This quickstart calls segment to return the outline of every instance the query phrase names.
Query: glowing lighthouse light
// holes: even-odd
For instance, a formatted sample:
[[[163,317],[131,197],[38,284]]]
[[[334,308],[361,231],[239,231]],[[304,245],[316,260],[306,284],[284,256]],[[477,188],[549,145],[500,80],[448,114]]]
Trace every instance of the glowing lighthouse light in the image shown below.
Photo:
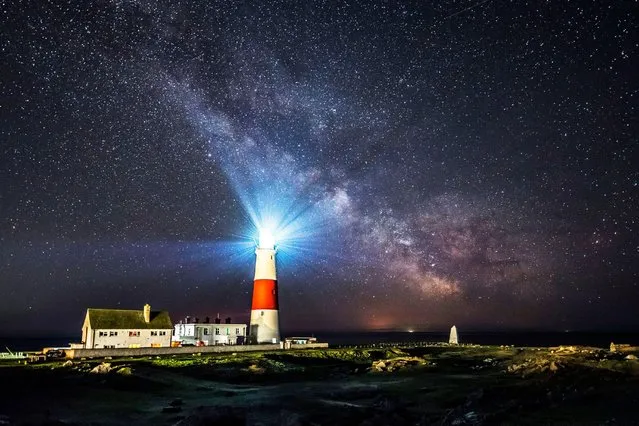
[[[252,304],[249,335],[250,343],[276,343],[280,342],[279,323],[278,300],[276,269],[276,252],[275,245],[276,241],[272,231],[265,227],[259,229],[259,240],[255,251],[256,255],[256,261]]]
[[[274,248],[276,241],[274,236],[272,232],[269,228],[261,228],[259,234],[259,248],[272,249]]]

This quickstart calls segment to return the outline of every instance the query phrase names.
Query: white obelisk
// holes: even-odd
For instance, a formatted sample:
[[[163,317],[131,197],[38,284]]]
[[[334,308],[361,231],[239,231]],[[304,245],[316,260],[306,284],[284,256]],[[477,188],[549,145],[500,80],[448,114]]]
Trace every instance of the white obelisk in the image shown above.
[[[453,325],[450,330],[449,340],[449,344],[453,345],[457,345],[458,343],[458,337],[457,330],[455,325]]]

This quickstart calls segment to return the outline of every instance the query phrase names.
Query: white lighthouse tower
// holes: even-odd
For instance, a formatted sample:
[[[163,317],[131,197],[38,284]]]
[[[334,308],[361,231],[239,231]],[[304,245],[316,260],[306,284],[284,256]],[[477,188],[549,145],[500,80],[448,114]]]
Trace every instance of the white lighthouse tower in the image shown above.
[[[259,241],[256,251],[256,262],[249,335],[249,341],[254,344],[267,343],[276,343],[280,341],[276,265],[276,253],[274,237],[270,229],[260,229]]]

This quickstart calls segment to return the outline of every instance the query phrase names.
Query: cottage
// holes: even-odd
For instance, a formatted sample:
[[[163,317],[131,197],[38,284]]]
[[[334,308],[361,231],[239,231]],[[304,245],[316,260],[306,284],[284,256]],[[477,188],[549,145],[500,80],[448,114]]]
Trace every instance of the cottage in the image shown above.
[[[285,338],[285,343],[290,343],[288,344],[295,345],[312,344],[317,343],[317,338],[313,337],[289,337]]]
[[[193,318],[188,317],[174,326],[174,333],[172,339],[174,345],[236,345],[245,343],[247,326],[246,324],[236,323],[231,323],[231,318],[227,318],[222,325],[220,318],[216,318],[214,323],[210,323],[208,316],[202,324],[198,318]]]
[[[82,337],[83,347],[88,349],[109,348],[171,347],[172,322],[167,311],[158,311],[152,312],[150,305],[146,304],[142,310],[98,309],[88,308],[82,329]]]

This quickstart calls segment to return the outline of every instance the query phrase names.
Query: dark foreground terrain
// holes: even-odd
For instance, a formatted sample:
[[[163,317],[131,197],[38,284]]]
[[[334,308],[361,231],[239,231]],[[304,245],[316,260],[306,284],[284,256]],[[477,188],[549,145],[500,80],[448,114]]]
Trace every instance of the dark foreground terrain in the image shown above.
[[[639,362],[632,348],[619,352],[585,347],[527,348],[472,346],[431,346],[370,349],[328,349],[180,357],[73,361],[28,365],[0,364],[0,425],[332,425],[540,425],[563,424],[588,425],[639,425]]]

